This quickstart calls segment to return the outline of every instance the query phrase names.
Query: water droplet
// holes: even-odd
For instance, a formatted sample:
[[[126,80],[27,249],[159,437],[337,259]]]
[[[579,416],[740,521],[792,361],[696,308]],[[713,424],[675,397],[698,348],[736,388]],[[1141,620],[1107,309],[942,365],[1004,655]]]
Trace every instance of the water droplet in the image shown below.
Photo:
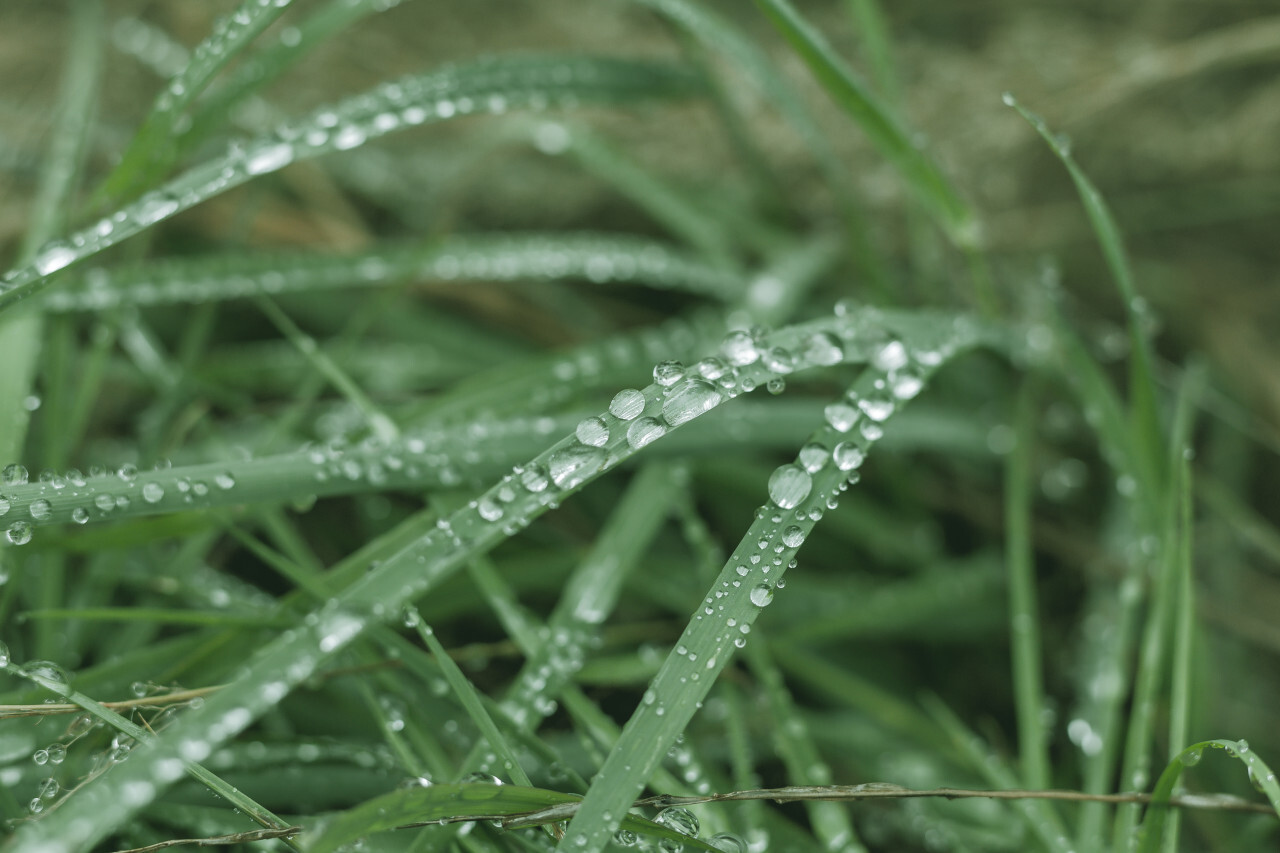
[[[33,263],[39,275],[46,276],[66,267],[76,259],[76,251],[63,241],[51,241],[43,246],[33,259]]]
[[[770,498],[780,507],[784,509],[794,508],[808,496],[812,487],[812,481],[808,472],[794,464],[785,464],[777,468],[770,477],[768,487]]]
[[[627,431],[627,440],[630,447],[637,450],[665,435],[666,425],[652,417],[642,417],[632,422]]]
[[[215,475],[214,480],[215,484],[222,490],[231,490],[236,484],[236,480],[233,474],[228,471],[224,471]]]
[[[899,400],[908,400],[914,398],[922,390],[924,383],[922,378],[912,373],[903,371],[890,378],[890,389],[894,397]]]
[[[691,837],[697,837],[700,827],[698,819],[687,809],[676,807],[672,807],[661,810],[656,817],[656,822],[670,829]]]
[[[66,672],[61,666],[54,662],[46,660],[37,660],[29,662],[22,667],[22,672],[28,675],[59,684],[69,684],[69,678]]]
[[[694,365],[694,369],[705,379],[710,380],[718,380],[728,372],[729,368],[727,364],[721,359],[714,357],[709,357],[701,360]]]
[[[259,175],[278,170],[289,164],[294,159],[294,149],[291,144],[283,142],[261,144],[245,154],[245,171],[250,175]]]
[[[52,518],[52,510],[50,502],[45,499],[38,499],[33,501],[29,506],[29,512],[32,518],[39,521],[44,521]]]
[[[838,469],[844,471],[848,471],[860,467],[866,457],[863,450],[852,442],[840,442],[831,453]]]
[[[157,482],[152,481],[143,485],[142,490],[142,494],[144,501],[150,504],[154,504],[163,499],[165,493],[163,487]]]
[[[0,642],[0,669],[7,668],[11,660],[9,648],[2,642]]]
[[[899,341],[894,340],[886,344],[876,352],[872,360],[875,367],[884,372],[890,372],[899,370],[907,365],[909,359],[906,347]]]
[[[715,407],[720,401],[720,393],[708,380],[695,378],[686,380],[673,388],[663,403],[663,418],[670,425],[674,427],[693,419]]]
[[[575,433],[577,438],[582,444],[594,447],[603,447],[609,440],[609,428],[601,417],[590,417],[582,420],[577,426]]]
[[[825,466],[829,458],[829,453],[826,447],[817,442],[809,442],[804,445],[799,452],[798,456],[800,463],[808,473],[815,473]]]
[[[546,471],[539,463],[532,463],[525,468],[521,473],[520,477],[522,485],[532,493],[539,493],[545,490],[548,486],[550,481]]]
[[[637,390],[629,388],[620,391],[615,395],[609,406],[610,413],[621,420],[628,421],[632,420],[639,416],[644,410],[646,402],[643,393]]]
[[[25,521],[15,521],[7,528],[6,537],[9,542],[14,545],[23,545],[29,543],[32,537],[32,527],[30,523]]]
[[[1180,760],[1183,765],[1187,767],[1191,767],[1197,765],[1202,760],[1202,749],[1194,749],[1185,752],[1180,756]]]
[[[805,533],[803,529],[798,526],[793,525],[786,528],[782,535],[782,540],[784,545],[789,548],[798,548],[805,541]]]
[[[127,482],[132,482],[137,478],[138,474],[137,466],[131,463],[127,463],[119,467],[116,473],[120,480]]]
[[[8,496],[0,495],[0,516],[4,515],[11,509],[11,500]]]
[[[884,432],[882,427],[877,423],[870,421],[866,421],[859,427],[859,431],[863,438],[869,442],[874,442],[883,437]]]
[[[828,366],[839,364],[844,359],[844,351],[839,339],[830,333],[820,332],[811,336],[806,340],[803,352],[805,362],[812,365],[821,366]]]
[[[664,387],[670,387],[684,377],[685,369],[682,363],[678,361],[666,361],[656,364],[653,370],[653,378],[655,383]]]
[[[876,422],[883,422],[892,415],[894,408],[894,403],[890,400],[874,397],[864,397],[858,401],[858,407],[867,417]]]
[[[763,607],[767,606],[772,602],[774,594],[773,589],[769,584],[762,583],[753,587],[749,594],[751,602],[758,607]]]
[[[152,192],[143,196],[130,210],[133,219],[138,223],[145,226],[153,224],[175,213],[179,207],[179,201],[171,194],[160,192]]]
[[[790,351],[782,347],[772,347],[763,354],[763,362],[766,368],[774,373],[787,374],[793,371],[796,366],[796,358]]]
[[[11,486],[24,485],[28,483],[28,472],[26,468],[20,464],[13,463],[6,466],[0,474],[0,480],[6,485]]]
[[[74,523],[79,524],[86,524],[89,520],[89,513],[87,509],[83,507],[75,507],[71,513],[71,518]]]
[[[860,412],[852,406],[842,402],[838,402],[829,405],[823,410],[827,423],[834,429],[840,432],[847,432],[861,416]]]
[[[753,336],[745,330],[733,330],[726,335],[721,344],[721,351],[731,365],[740,366],[752,364],[761,357]]]
[[[549,470],[551,478],[557,486],[567,489],[581,484],[602,468],[605,460],[604,450],[579,443],[554,451],[549,460]]]
[[[786,381],[781,377],[773,377],[766,382],[766,390],[773,395],[778,395],[784,392],[786,388]]]
[[[747,848],[743,841],[736,836],[726,833],[721,833],[710,838],[708,843],[724,853],[747,853]]]

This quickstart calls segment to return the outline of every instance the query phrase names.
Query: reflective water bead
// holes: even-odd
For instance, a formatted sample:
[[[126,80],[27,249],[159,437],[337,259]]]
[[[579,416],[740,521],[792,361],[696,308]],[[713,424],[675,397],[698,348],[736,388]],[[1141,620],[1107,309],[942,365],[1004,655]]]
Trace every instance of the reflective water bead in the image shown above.
[[[28,675],[59,684],[69,684],[69,678],[65,670],[58,664],[52,661],[44,660],[29,661],[22,668],[22,672]]]
[[[780,507],[784,509],[794,508],[808,496],[812,487],[811,476],[802,468],[794,464],[785,464],[777,468],[770,477],[768,487],[770,498]]]
[[[878,424],[871,421],[867,421],[860,426],[859,430],[864,439],[871,442],[877,441],[883,437],[884,432],[882,427]]]
[[[772,602],[774,594],[773,589],[768,583],[762,583],[753,587],[749,594],[749,598],[754,605],[758,607],[766,607]]]
[[[879,369],[886,372],[899,370],[908,364],[908,354],[904,345],[899,341],[891,341],[880,348],[873,358],[873,364]]]
[[[664,387],[670,387],[684,377],[685,369],[681,362],[672,360],[658,363],[653,370],[653,378],[655,383]]]
[[[215,474],[214,481],[217,486],[224,491],[232,489],[236,484],[236,480],[233,474],[229,470]]]
[[[793,371],[796,366],[795,356],[788,350],[782,347],[771,347],[763,355],[763,363],[772,373],[787,374]]]
[[[900,400],[908,400],[913,398],[922,390],[924,383],[922,378],[910,372],[902,372],[892,377],[890,381],[890,388],[894,397]]]
[[[627,388],[618,392],[610,403],[609,408],[610,413],[621,420],[630,421],[639,416],[644,410],[646,402],[643,393],[635,389]]]
[[[29,543],[32,537],[32,527],[30,523],[25,521],[15,521],[6,529],[6,537],[9,542],[14,545],[23,545]]]
[[[540,464],[534,463],[529,465],[521,472],[520,479],[523,486],[530,492],[537,493],[544,491],[549,486],[549,478],[545,469]]]
[[[5,515],[11,507],[11,499],[7,496],[0,494],[0,516]]]
[[[760,358],[760,353],[751,334],[744,330],[733,330],[726,335],[721,344],[721,351],[730,363],[737,366],[742,366],[754,363]]]
[[[839,364],[844,359],[844,351],[839,339],[830,333],[820,332],[809,337],[805,342],[803,353],[805,362],[811,365],[820,366],[828,366]]]
[[[0,668],[6,668],[9,664],[11,659],[9,650],[6,644],[0,641]]]
[[[691,837],[697,837],[701,824],[693,813],[687,809],[676,807],[668,807],[659,812],[656,818],[656,822],[671,829]]]
[[[41,521],[48,520],[52,515],[52,510],[50,502],[44,499],[37,499],[30,504],[28,509],[32,518]]]
[[[840,432],[847,432],[861,416],[860,412],[852,406],[842,402],[837,402],[826,406],[824,410],[825,419],[832,428]]]
[[[863,450],[852,442],[840,442],[832,452],[832,458],[838,468],[843,471],[847,471],[858,468],[863,462],[866,455]]]
[[[603,467],[606,455],[600,448],[576,443],[554,452],[549,460],[549,470],[552,481],[562,488],[572,488],[584,482]]]
[[[785,379],[781,377],[773,377],[766,382],[766,390],[773,395],[778,395],[784,392],[786,387]]]
[[[76,251],[63,241],[51,241],[43,246],[33,259],[33,264],[40,275],[46,276],[66,267],[76,259]]]
[[[747,848],[743,841],[736,836],[726,833],[722,833],[716,835],[709,839],[709,845],[725,853],[746,853]]]
[[[150,504],[154,504],[160,501],[164,496],[164,488],[157,482],[152,481],[144,484],[142,488],[142,494],[144,501]]]
[[[694,365],[694,369],[704,378],[710,380],[716,380],[721,378],[729,369],[727,364],[721,359],[714,357],[709,357],[699,361]]]
[[[817,442],[808,442],[800,450],[798,456],[801,465],[810,473],[814,473],[822,469],[826,464],[829,458],[828,448]]]
[[[804,530],[798,526],[793,525],[786,528],[782,535],[783,544],[789,548],[797,548],[804,542],[805,536]]]
[[[673,387],[668,397],[664,400],[662,410],[664,420],[671,426],[678,426],[714,408],[720,401],[720,393],[707,379],[688,379]]]
[[[858,407],[867,417],[876,422],[882,422],[891,416],[894,409],[893,401],[876,397],[864,397],[858,401]]]
[[[29,475],[27,469],[19,463],[13,463],[6,466],[0,474],[0,480],[5,485],[12,486],[23,485],[27,484]]]
[[[664,435],[666,431],[666,425],[652,417],[642,417],[632,422],[627,431],[627,443],[634,449],[639,449]]]
[[[603,447],[609,440],[609,428],[601,417],[588,417],[578,423],[575,432],[577,439],[585,445],[596,447]]]

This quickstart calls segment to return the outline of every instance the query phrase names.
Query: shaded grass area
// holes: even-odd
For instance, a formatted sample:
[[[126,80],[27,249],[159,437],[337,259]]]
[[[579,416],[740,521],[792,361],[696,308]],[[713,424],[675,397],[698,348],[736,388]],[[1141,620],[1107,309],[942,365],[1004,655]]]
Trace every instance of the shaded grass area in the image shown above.
[[[908,4],[642,0],[587,6],[478,4],[454,16],[425,3],[349,2],[136,8],[86,0],[62,12],[20,3],[7,10],[8,73],[29,88],[0,102],[7,272],[0,282],[0,689],[0,802],[8,850],[162,850],[203,838],[262,850],[1101,850],[1258,849],[1275,841],[1274,608],[1279,535],[1270,499],[1275,446],[1264,291],[1275,157],[1254,142],[1273,125],[1270,18],[1198,23],[1192,6],[1159,25],[1094,9],[985,9],[958,30]],[[1177,121],[1218,92],[1218,139]]]

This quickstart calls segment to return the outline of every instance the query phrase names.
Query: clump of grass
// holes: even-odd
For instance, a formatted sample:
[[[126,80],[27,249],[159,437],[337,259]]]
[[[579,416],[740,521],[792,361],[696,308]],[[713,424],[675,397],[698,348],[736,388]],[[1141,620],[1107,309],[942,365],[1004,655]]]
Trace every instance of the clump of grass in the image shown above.
[[[1248,844],[1275,833],[1280,789],[1255,745],[1200,735],[1224,718],[1193,701],[1206,674],[1193,534],[1201,466],[1191,464],[1197,418],[1210,394],[1201,368],[1163,373],[1120,229],[1098,190],[1043,120],[1006,96],[1067,170],[1115,283],[1129,346],[1125,381],[1111,375],[1058,286],[1027,281],[1016,262],[984,248],[978,212],[909,126],[884,16],[872,0],[848,3],[877,83],[867,83],[820,28],[783,0],[730,19],[693,0],[641,0],[619,14],[664,24],[676,59],[585,50],[511,53],[437,65],[295,111],[287,83],[322,65],[333,39],[409,12],[386,2],[339,2],[310,9],[246,0],[176,63],[108,170],[86,154],[104,130],[88,118],[102,100],[104,10],[92,1],[72,6],[62,89],[24,240],[0,286],[1,405],[0,446],[12,460],[0,477],[0,592],[5,851],[158,850],[198,841],[291,850],[1088,850]],[[550,194],[572,176],[608,196],[607,215],[571,206],[563,226],[522,231],[468,203],[488,186],[417,158],[436,133],[470,175],[517,176]],[[828,127],[834,119],[863,136],[899,182],[913,257],[901,258],[879,231]],[[627,141],[626,120],[664,126],[704,122],[733,160],[697,182]],[[359,245],[250,248],[262,213],[344,227]],[[776,121],[825,185],[820,202],[799,198],[770,147]],[[1248,769],[1205,777],[1206,795],[1178,789],[1179,773],[1219,746]],[[809,100],[776,57],[789,49],[832,106]],[[903,265],[933,277],[926,298],[904,298]],[[234,224],[184,233],[179,226],[215,206]],[[1249,777],[1270,806],[1215,792]],[[1232,425],[1201,416],[1214,435],[1242,440]],[[164,38],[152,25],[125,19],[123,31]],[[442,207],[426,216],[405,200],[419,194]],[[1105,485],[1080,498],[1082,468]],[[1182,808],[1214,816],[1183,827]]]

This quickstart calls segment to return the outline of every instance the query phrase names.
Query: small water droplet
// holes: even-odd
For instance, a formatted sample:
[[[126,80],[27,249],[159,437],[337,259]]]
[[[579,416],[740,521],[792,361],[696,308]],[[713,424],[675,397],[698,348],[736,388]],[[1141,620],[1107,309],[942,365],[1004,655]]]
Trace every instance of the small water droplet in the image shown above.
[[[753,587],[749,594],[751,602],[758,607],[763,607],[767,606],[772,602],[774,594],[773,589],[769,584],[762,583]]]
[[[664,387],[670,387],[684,377],[685,369],[681,362],[672,360],[658,363],[653,370],[653,378],[655,383]]]
[[[250,175],[259,175],[278,170],[289,164],[294,159],[294,149],[291,144],[284,142],[275,142],[259,145],[245,153],[245,171]]]
[[[23,485],[27,484],[29,475],[27,469],[19,463],[13,463],[6,466],[0,474],[0,480],[5,485],[12,486]]]
[[[798,548],[805,541],[805,533],[803,529],[798,526],[793,525],[786,528],[783,533],[782,538],[783,544],[789,548]]]
[[[14,545],[23,545],[29,543],[32,537],[32,527],[30,523],[25,521],[15,521],[6,529],[6,537],[9,542]]]
[[[520,473],[521,484],[532,493],[539,493],[545,490],[550,483],[546,470],[539,463],[531,463]]]
[[[784,509],[794,508],[808,496],[812,487],[812,480],[808,472],[796,464],[785,464],[777,468],[770,477],[768,487],[770,498],[780,507]]]
[[[800,463],[808,473],[815,473],[825,466],[830,456],[826,447],[817,442],[809,442],[804,445],[799,452],[798,456]]]
[[[38,499],[31,502],[29,506],[29,512],[32,518],[39,521],[45,521],[52,517],[52,510],[50,502],[45,499]]]
[[[1202,758],[1202,749],[1194,749],[1183,753],[1180,757],[1181,763],[1188,768],[1199,764]]]
[[[700,823],[694,814],[687,809],[676,807],[669,807],[660,811],[656,817],[656,822],[670,829],[691,837],[697,837],[700,829]]]
[[[76,258],[76,251],[63,241],[51,241],[43,246],[33,259],[33,263],[38,273],[43,276],[49,275],[71,264]]]
[[[222,490],[231,490],[236,484],[236,480],[233,474],[228,471],[224,471],[215,475],[214,480],[215,484]]]
[[[29,661],[22,668],[22,672],[28,675],[59,684],[69,684],[69,678],[65,670],[58,664],[52,661],[44,660]]]
[[[760,353],[753,336],[747,331],[743,330],[734,330],[726,334],[721,344],[721,350],[730,364],[737,366],[743,366],[751,364],[760,359]]]
[[[852,406],[842,402],[838,402],[829,405],[823,410],[827,422],[831,427],[839,432],[847,432],[861,416],[860,412]]]
[[[690,378],[674,387],[663,403],[663,418],[671,426],[677,426],[695,418],[715,407],[721,400],[719,392],[714,385],[704,379]]]
[[[840,442],[832,452],[832,457],[838,469],[845,471],[856,469],[862,464],[865,458],[865,452],[853,442]]]
[[[152,481],[144,484],[142,488],[142,495],[145,502],[151,504],[157,503],[163,499],[165,492],[163,487],[157,482]]]

